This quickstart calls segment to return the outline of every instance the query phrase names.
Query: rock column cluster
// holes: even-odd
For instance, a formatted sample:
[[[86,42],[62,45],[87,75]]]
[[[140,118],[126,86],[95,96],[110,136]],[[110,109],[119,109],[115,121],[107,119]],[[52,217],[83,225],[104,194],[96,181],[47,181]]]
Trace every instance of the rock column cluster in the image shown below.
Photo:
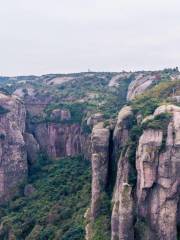
[[[117,154],[119,151],[119,159],[117,163],[116,181],[113,192],[112,204],[111,227],[111,240],[148,240],[152,239],[157,240],[177,240],[177,231],[180,221],[180,203],[179,199],[180,191],[180,108],[172,105],[158,107],[151,119],[163,113],[172,114],[166,129],[159,128],[155,129],[149,128],[145,129],[140,137],[136,147],[136,153],[134,156],[134,160],[136,171],[136,179],[135,184],[131,184],[130,177],[133,171],[130,159],[131,147],[129,143],[131,127],[130,123],[133,114],[130,107],[125,107],[120,111],[114,131],[113,138],[115,154],[113,158],[117,158]],[[92,190],[91,213],[92,220],[96,218],[100,204],[100,196],[101,190],[107,183],[108,161],[110,160],[108,156],[108,140],[109,136],[108,129],[94,127],[92,135],[92,178]]]

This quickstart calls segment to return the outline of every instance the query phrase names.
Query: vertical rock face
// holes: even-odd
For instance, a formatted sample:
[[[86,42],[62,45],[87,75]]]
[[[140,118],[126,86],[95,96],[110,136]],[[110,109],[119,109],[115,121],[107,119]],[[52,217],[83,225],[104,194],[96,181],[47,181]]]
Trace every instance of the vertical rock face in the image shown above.
[[[92,185],[91,189],[92,193],[91,198],[91,203],[90,208],[86,210],[85,218],[88,224],[86,226],[86,234],[85,239],[88,240],[92,240],[94,235],[92,226],[94,222],[98,217],[100,213],[100,209],[102,204],[103,204],[103,195],[105,192],[107,186],[108,176],[109,154],[110,133],[109,129],[105,128],[103,122],[99,122],[98,124],[94,126],[92,131],[91,138],[91,151],[92,173]]]
[[[133,210],[133,206],[132,187],[128,182],[130,171],[130,166],[128,158],[128,149],[124,156],[122,154],[119,160],[117,173],[117,177],[115,191],[113,201],[113,207],[111,221],[111,238],[112,240],[116,240],[120,239],[129,240],[134,239],[133,221],[134,215]]]
[[[111,221],[111,240],[130,240],[134,238],[133,225],[133,204],[132,191],[132,187],[129,183],[129,176],[131,168],[128,157],[129,157],[129,148],[126,146],[129,139],[129,121],[133,115],[132,111],[130,107],[124,107],[119,113],[117,122],[114,133],[114,143],[115,151],[118,152],[118,149],[126,148],[126,150],[121,152],[117,167],[117,174],[113,200],[113,207]]]
[[[27,133],[27,131],[24,135],[24,139],[26,144],[27,156],[28,163],[32,165],[33,164],[35,163],[38,157],[38,156],[40,149],[39,145],[34,137],[31,133]]]
[[[172,105],[158,107],[152,116],[142,122],[152,120],[159,115],[166,113],[170,113],[167,123],[161,126],[144,128],[145,129],[140,137],[136,147],[136,154],[132,153],[132,145],[128,142],[131,141],[133,114],[130,107],[125,107],[120,111],[113,135],[113,146],[116,153],[112,156],[116,159],[119,153],[119,159],[117,162],[116,182],[114,187],[112,203],[111,228],[111,240],[131,240],[135,239],[142,240],[177,240],[177,229],[179,229],[180,219],[180,173],[180,108]],[[108,165],[110,150],[108,146],[109,142],[109,130],[102,127],[100,123],[93,128],[91,142],[92,140],[92,195],[90,215],[93,222],[98,215],[98,211],[102,203],[101,194],[107,183]],[[86,239],[92,239],[93,233],[89,224],[86,229],[90,237],[86,236]],[[132,173],[137,175],[135,181],[131,182]],[[134,166],[131,161],[136,165]]]
[[[84,146],[83,146],[85,141],[86,141],[85,137],[82,132],[82,130],[79,124],[66,124],[50,123],[46,124],[44,123],[42,124],[38,124],[35,129],[34,132],[36,138],[42,150],[47,152],[49,156],[53,158],[57,158],[67,156],[74,156],[82,153],[83,151]]]
[[[94,113],[96,114],[92,114],[87,120],[87,125],[91,127],[92,127],[98,123],[98,122],[102,122],[104,119],[104,115],[101,113]]]
[[[179,142],[180,130],[180,126],[179,122],[180,116],[180,108],[173,106],[163,106],[155,111],[155,115],[164,111],[172,113],[172,119],[168,125],[168,129],[164,129],[163,131],[167,131],[167,136],[163,136],[162,130],[145,130],[140,139],[137,154],[137,158],[136,160],[138,177],[137,188],[137,194],[138,214],[140,218],[146,218],[147,239],[153,239],[173,240],[177,239],[177,223],[179,216],[177,215],[178,211],[180,177],[179,173],[180,169],[180,146]],[[165,146],[162,147],[162,142],[165,142]]]
[[[147,189],[152,187],[156,179],[156,172],[158,165],[158,160],[159,162],[158,156],[159,150],[162,143],[163,136],[163,132],[158,130],[152,130],[151,129],[144,131],[144,132],[139,141],[139,144],[137,154],[136,166],[138,174],[137,189],[138,201],[139,207],[140,205],[142,215],[144,215],[143,204],[146,197]]]
[[[129,136],[129,130],[131,122],[133,115],[131,107],[127,106],[124,106],[120,112],[119,111],[117,122],[114,131],[113,135],[114,151],[115,158],[118,158],[119,160],[119,155],[120,151],[127,143]]]
[[[51,117],[57,119],[62,120],[60,121],[70,120],[71,118],[71,114],[69,110],[65,109],[54,109],[52,112]]]
[[[93,129],[91,138],[92,144],[92,155],[91,159],[92,163],[92,191],[91,210],[91,214],[93,219],[95,219],[98,215],[99,210],[101,203],[101,195],[105,190],[107,184],[108,172],[109,149],[109,141],[110,133],[109,129],[107,129],[103,127],[103,123],[98,123]]]
[[[26,176],[27,172],[27,164],[25,144],[23,137],[23,134],[25,130],[25,121],[26,113],[25,108],[23,104],[17,97],[13,96],[7,96],[3,94],[0,94],[0,137],[0,202],[7,200],[15,193],[15,189],[18,185],[18,184],[22,182]]]

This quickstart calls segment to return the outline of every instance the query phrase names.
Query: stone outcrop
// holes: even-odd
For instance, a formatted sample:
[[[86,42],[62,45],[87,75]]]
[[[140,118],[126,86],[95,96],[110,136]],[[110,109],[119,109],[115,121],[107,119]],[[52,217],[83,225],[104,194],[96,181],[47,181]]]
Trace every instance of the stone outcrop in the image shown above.
[[[123,72],[121,73],[116,75],[112,77],[110,81],[109,82],[108,86],[111,87],[118,87],[119,86],[119,82],[125,79],[131,78],[129,77],[133,74],[128,72]]]
[[[132,110],[130,106],[126,106],[122,108],[118,115],[117,124],[116,122],[115,128],[113,134],[114,155],[117,161],[119,158],[119,153],[122,148],[127,144],[127,142],[129,135],[130,124],[132,124],[132,120],[133,114]]]
[[[131,167],[129,160],[129,147],[128,147],[129,133],[130,128],[129,124],[132,118],[133,114],[131,108],[127,106],[122,109],[119,114],[113,137],[114,143],[115,152],[117,153],[119,149],[127,149],[122,151],[117,165],[117,173],[116,182],[114,190],[114,194],[112,202],[113,204],[111,222],[111,240],[129,240],[134,239],[133,222],[134,215],[133,210],[133,206],[132,187],[129,183],[129,178]]]
[[[140,74],[136,74],[135,78],[136,79],[132,81],[129,86],[127,96],[127,100],[132,100],[138,95],[142,93],[153,84],[157,82],[161,79],[159,75],[155,73],[148,73],[150,74],[144,73],[138,73]]]
[[[108,176],[108,171],[109,151],[109,141],[110,133],[109,129],[105,128],[104,129],[103,123],[98,123],[93,129],[91,138],[92,144],[92,155],[91,159],[92,163],[92,190],[91,211],[91,215],[94,220],[98,215],[99,209],[101,204],[101,200],[102,194],[105,190],[107,184]]]
[[[129,240],[133,240],[134,238],[134,231],[133,226],[134,212],[133,205],[134,205],[132,193],[132,186],[128,183],[129,181],[129,176],[131,169],[128,158],[129,154],[128,149],[125,154],[120,157],[118,164],[117,177],[114,195],[113,200],[113,207],[111,221],[111,239],[114,240],[120,239]]]
[[[89,138],[83,134],[81,127],[79,124],[71,124],[49,123],[40,123],[42,124],[37,124],[33,130],[34,135],[39,145],[41,150],[46,152],[50,157],[55,158],[63,157],[68,156],[75,156],[83,153],[88,156],[89,148],[86,146],[89,146],[88,141],[89,143]]]
[[[73,77],[56,77],[54,78],[49,81],[48,80],[48,84],[52,85],[51,84],[57,85],[65,83],[71,81],[75,80],[74,79]]]
[[[98,122],[102,122],[104,119],[104,115],[103,114],[99,112],[99,113],[92,114],[87,120],[87,125],[91,127],[95,126]]]
[[[180,178],[179,172],[180,170],[180,122],[180,108],[172,105],[158,107],[154,114],[155,116],[164,112],[168,112],[172,113],[172,119],[169,123],[167,129],[157,130],[149,129],[145,130],[139,141],[139,145],[137,151],[137,157],[136,161],[137,171],[137,198],[138,216],[142,219],[146,219],[146,232],[147,239],[177,240],[177,226],[178,210]],[[163,131],[167,131],[167,136],[163,136]],[[165,142],[165,146],[162,147],[163,142]]]
[[[92,185],[91,189],[92,193],[91,200],[91,205],[89,209],[88,208],[85,214],[85,218],[87,223],[86,228],[86,234],[85,239],[88,240],[92,240],[93,236],[93,228],[92,226],[94,221],[98,218],[100,211],[101,206],[103,202],[103,195],[105,192],[107,186],[108,180],[108,176],[109,154],[110,131],[108,128],[105,128],[103,122],[101,122],[96,125],[93,128],[91,136],[91,151],[92,173]]]
[[[31,165],[35,163],[38,157],[38,156],[40,149],[39,145],[34,137],[31,133],[27,133],[27,131],[24,135],[24,139],[26,144],[27,156],[28,163]]]
[[[54,109],[51,114],[51,118],[54,119],[56,119],[62,121],[67,121],[71,119],[71,114],[69,110],[67,109]]]
[[[136,147],[136,152],[132,160],[132,150],[130,145],[132,123],[135,124],[134,117],[131,107],[126,106],[120,111],[113,134],[113,152],[119,153],[119,160],[117,160],[118,154],[112,154],[117,163],[116,180],[113,192],[112,204],[111,227],[111,240],[131,240],[135,239],[142,240],[177,240],[177,227],[180,223],[180,191],[180,119],[180,107],[172,105],[164,105],[157,108],[151,116],[142,121],[143,123],[165,113],[170,113],[170,117],[167,123],[162,126],[157,126],[157,128],[146,128],[141,135]],[[98,216],[98,211],[102,203],[101,195],[107,184],[109,167],[108,161],[113,161],[109,156],[110,152],[109,143],[109,130],[104,128],[102,123],[98,123],[93,129],[91,141],[92,141],[92,194],[91,207],[87,215],[91,222],[86,226],[86,239],[91,240],[93,235],[93,229],[91,224]],[[136,180],[131,181],[132,173],[136,175]],[[133,160],[134,166],[132,164]]]
[[[143,121],[144,122],[164,113],[168,113],[172,114],[172,117],[165,129],[161,128],[153,129],[149,128],[144,131],[139,140],[139,143],[137,147],[136,160],[137,180],[135,188],[129,183],[129,176],[132,170],[129,160],[129,146],[126,147],[126,151],[122,150],[118,164],[116,183],[114,191],[112,216],[111,221],[111,240],[131,240],[135,239],[142,240],[148,240],[152,239],[159,240],[177,240],[177,224],[179,224],[179,195],[180,177],[179,173],[180,161],[180,108],[173,105],[163,105],[156,109],[152,116]],[[133,113],[129,109],[125,108],[120,112],[114,134],[115,135],[114,140],[119,149],[126,145],[128,140],[128,131],[126,119]],[[136,188],[136,195],[134,192]]]
[[[15,194],[16,187],[26,178],[27,172],[27,160],[25,144],[23,136],[25,129],[25,123],[26,113],[25,108],[22,102],[15,96],[8,96],[0,93],[0,111],[1,109],[0,118],[0,202],[5,201]]]

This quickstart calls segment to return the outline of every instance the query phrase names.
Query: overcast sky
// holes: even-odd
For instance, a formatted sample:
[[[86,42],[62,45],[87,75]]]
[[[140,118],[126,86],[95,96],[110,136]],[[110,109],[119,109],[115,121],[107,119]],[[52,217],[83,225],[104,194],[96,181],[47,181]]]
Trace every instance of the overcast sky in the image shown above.
[[[94,71],[108,71],[160,69],[167,67],[171,67],[180,66],[180,0],[0,0],[0,75],[6,75],[39,74],[87,71],[88,68]]]

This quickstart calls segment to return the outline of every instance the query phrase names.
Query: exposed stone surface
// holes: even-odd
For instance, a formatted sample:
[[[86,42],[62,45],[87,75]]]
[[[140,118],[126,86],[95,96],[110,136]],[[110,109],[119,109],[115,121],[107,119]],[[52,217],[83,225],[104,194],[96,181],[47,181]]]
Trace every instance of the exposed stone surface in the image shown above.
[[[27,156],[28,161],[31,165],[35,163],[38,157],[38,156],[40,149],[39,145],[34,137],[31,133],[25,133],[24,135],[24,139],[26,144]]]
[[[177,72],[171,75],[170,77],[172,81],[180,80],[180,75],[178,69]]]
[[[51,117],[57,119],[62,120],[60,121],[70,120],[71,118],[71,114],[69,110],[67,109],[54,109],[51,114]]]
[[[120,81],[128,78],[132,75],[132,73],[124,72],[121,73],[116,75],[112,77],[108,85],[110,87],[118,87]]]
[[[142,73],[136,74],[135,79],[135,80],[131,82],[128,89],[127,100],[131,100],[135,98],[138,95],[142,93],[155,82],[160,80],[160,79],[159,75],[155,73],[151,73],[147,74],[148,73],[142,74],[144,73]]]
[[[148,239],[177,240],[177,218],[179,197],[180,175],[179,176],[180,168],[180,151],[179,146],[180,126],[179,122],[180,116],[180,108],[172,105],[162,106],[157,109],[154,114],[155,115],[168,111],[172,113],[173,117],[168,126],[167,132],[167,136],[165,140],[165,145],[162,150],[163,134],[163,130],[145,130],[140,139],[137,154],[136,164],[138,181],[137,182],[137,197],[138,217],[147,220],[146,224],[146,228]]]
[[[113,199],[113,207],[111,221],[111,239],[114,240],[130,240],[134,239],[133,221],[134,217],[133,207],[134,203],[133,204],[132,190],[132,186],[128,184],[128,181],[131,168],[128,159],[128,150],[123,157],[123,155],[121,155],[118,164],[117,177],[114,196]]]
[[[134,239],[133,222],[133,217],[134,215],[133,210],[133,206],[132,187],[129,183],[129,176],[131,168],[128,157],[129,157],[129,147],[127,150],[122,152],[117,165],[117,174],[115,187],[114,192],[113,201],[113,207],[111,221],[111,240],[130,240]],[[119,113],[117,123],[114,132],[114,146],[116,154],[121,149],[126,146],[129,139],[129,121],[131,121],[133,113],[130,107],[124,107]]]
[[[23,98],[24,97],[27,95],[32,96],[34,95],[34,89],[32,87],[28,87],[26,88],[19,88],[15,90],[13,94],[18,96],[19,97]]]
[[[40,146],[41,150],[47,152],[49,156],[53,158],[57,158],[67,156],[74,156],[83,153],[83,149],[87,148],[86,151],[89,151],[87,147],[84,142],[88,142],[88,137],[84,135],[83,136],[82,130],[79,124],[65,124],[51,123],[45,124],[47,123],[43,123],[41,124],[37,124],[34,130],[34,134]]]
[[[179,103],[180,103],[180,96],[178,95],[174,95],[176,96],[172,96],[171,99],[176,102]]]
[[[91,210],[92,209],[88,208],[85,213],[84,216],[85,220],[87,224],[86,223],[85,230],[86,234],[85,236],[85,240],[91,240],[93,236],[93,232],[91,218]]]
[[[104,118],[104,115],[101,113],[96,113],[92,115],[88,118],[87,123],[87,125],[92,127],[98,123],[98,122],[102,122]]]
[[[110,133],[109,129],[104,128],[102,123],[98,123],[100,124],[95,125],[93,129],[91,138],[92,144],[92,155],[91,159],[92,163],[92,191],[91,210],[91,214],[93,219],[95,219],[98,215],[99,210],[101,202],[101,195],[104,191],[107,184],[108,169],[109,153],[109,141]]]
[[[127,105],[120,111],[113,135],[113,146],[116,153],[120,152],[119,160],[117,166],[117,173],[112,202],[111,231],[111,240],[131,240],[135,239],[142,240],[177,240],[177,226],[180,222],[180,203],[179,199],[180,179],[180,107],[172,105],[163,105],[156,109],[154,114],[144,120],[151,119],[160,114],[165,113],[171,113],[172,117],[169,121],[167,129],[146,129],[140,137],[134,162],[136,162],[137,178],[136,186],[131,184],[130,179],[133,170],[130,161],[130,154],[131,148],[128,144],[133,115],[132,109]],[[108,129],[103,129],[103,123],[99,123],[93,128],[92,137],[92,195],[90,217],[91,220],[86,227],[86,239],[90,240],[93,234],[92,223],[98,215],[98,210],[101,204],[101,194],[107,183],[107,160],[109,156],[107,139],[109,138]],[[118,157],[118,154],[113,156]]]
[[[99,214],[100,208],[102,203],[102,199],[103,193],[104,193],[107,186],[108,176],[109,154],[110,131],[109,129],[104,127],[104,122],[100,122],[94,126],[92,131],[91,138],[91,151],[92,173],[92,180],[91,193],[92,191],[91,200],[91,205],[89,209],[87,209],[87,210],[84,217],[85,217],[87,223],[85,229],[86,233],[85,238],[87,240],[92,240],[93,236],[93,222],[95,221]]]
[[[59,85],[60,84],[74,80],[74,78],[72,77],[56,77],[52,79],[47,83],[50,84]]]
[[[119,150],[126,145],[129,133],[129,125],[131,122],[131,118],[133,117],[133,113],[131,108],[130,106],[126,106],[122,108],[118,115],[117,123],[116,123],[113,135],[114,153],[116,160],[119,159]]]
[[[22,102],[15,96],[7,96],[3,94],[0,94],[0,106],[8,110],[8,113],[0,113],[0,136],[1,134],[0,141],[0,202],[7,200],[15,194],[15,190],[19,183],[21,183],[25,179],[27,172],[27,159],[24,139],[23,138],[23,134],[25,130],[25,123],[26,113],[25,108]]]

